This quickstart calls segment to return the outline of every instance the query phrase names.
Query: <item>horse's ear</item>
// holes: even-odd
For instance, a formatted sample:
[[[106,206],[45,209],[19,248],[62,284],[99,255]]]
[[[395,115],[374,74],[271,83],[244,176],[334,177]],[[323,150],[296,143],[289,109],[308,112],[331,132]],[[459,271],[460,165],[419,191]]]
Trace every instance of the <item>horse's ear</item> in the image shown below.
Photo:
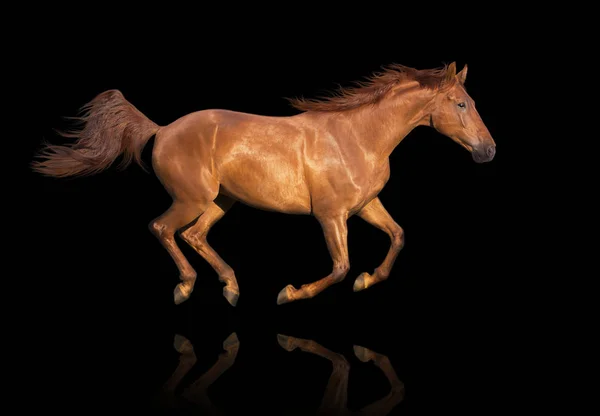
[[[460,83],[464,85],[466,80],[467,72],[467,65],[465,64],[462,70],[457,74],[457,78]]]
[[[453,62],[447,67],[446,72],[445,81],[444,83],[452,82],[453,80],[456,76],[456,64],[457,63]]]

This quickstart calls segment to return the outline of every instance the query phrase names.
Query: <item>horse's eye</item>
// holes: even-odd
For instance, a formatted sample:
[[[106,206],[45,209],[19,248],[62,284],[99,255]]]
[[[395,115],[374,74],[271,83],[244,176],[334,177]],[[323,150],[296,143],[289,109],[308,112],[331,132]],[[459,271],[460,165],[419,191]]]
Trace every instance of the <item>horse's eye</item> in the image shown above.
[[[463,109],[466,108],[466,104],[463,102],[459,103],[458,102],[458,107]]]

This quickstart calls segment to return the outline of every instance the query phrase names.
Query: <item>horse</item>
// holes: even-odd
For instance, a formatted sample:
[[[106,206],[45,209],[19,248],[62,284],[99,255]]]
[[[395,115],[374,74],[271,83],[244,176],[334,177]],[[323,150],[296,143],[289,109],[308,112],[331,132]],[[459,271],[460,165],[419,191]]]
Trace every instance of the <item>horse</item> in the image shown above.
[[[174,238],[176,233],[211,265],[223,286],[223,295],[232,306],[236,306],[240,294],[235,272],[208,243],[207,236],[211,228],[237,201],[258,209],[289,214],[314,216],[321,226],[333,264],[331,273],[325,277],[297,288],[288,284],[277,295],[277,305],[313,297],[345,278],[349,270],[347,219],[354,214],[386,233],[391,241],[386,257],[372,274],[362,273],[354,280],[353,291],[361,291],[387,279],[404,242],[404,232],[384,207],[378,196],[390,177],[389,156],[398,145],[416,126],[430,126],[468,150],[476,163],[490,162],[495,156],[496,145],[465,88],[467,65],[457,74],[456,62],[433,69],[418,69],[398,64],[392,64],[349,87],[341,87],[337,93],[313,99],[289,98],[291,105],[300,112],[291,116],[266,116],[221,109],[208,109],[187,114],[165,126],[158,126],[130,103],[118,89],[105,91],[83,106],[72,130],[60,134],[76,140],[65,145],[45,144],[36,155],[31,167],[36,173],[57,178],[96,174],[108,168],[120,157],[119,167],[124,168],[134,162],[146,169],[141,159],[142,149],[153,136],[152,167],[157,177],[173,200],[166,212],[150,222],[149,228],[170,255],[178,268],[180,281],[174,289],[174,303],[178,305],[191,297],[197,274],[178,246]]]

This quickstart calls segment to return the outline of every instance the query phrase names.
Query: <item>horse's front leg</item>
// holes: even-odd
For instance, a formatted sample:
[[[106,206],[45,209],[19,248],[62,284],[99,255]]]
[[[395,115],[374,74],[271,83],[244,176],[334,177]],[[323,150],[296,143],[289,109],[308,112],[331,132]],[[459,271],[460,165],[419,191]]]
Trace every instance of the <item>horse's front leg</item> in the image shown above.
[[[312,283],[304,285],[299,289],[295,289],[291,284],[282,289],[278,295],[277,300],[278,305],[302,299],[312,298],[313,297],[335,283],[341,282],[345,277],[349,270],[349,264],[347,240],[347,214],[340,214],[340,215],[324,217],[317,217],[322,226],[329,251],[333,261],[333,272],[326,277]]]
[[[356,292],[367,288],[377,283],[387,279],[391,271],[393,265],[400,251],[404,245],[404,233],[402,229],[393,219],[383,206],[379,198],[375,198],[359,211],[357,215],[372,225],[382,230],[387,233],[391,240],[391,246],[382,264],[376,268],[373,274],[363,273],[356,278],[353,289]]]
[[[366,348],[354,345],[354,351],[357,358],[363,362],[373,361],[375,365],[382,370],[391,386],[390,392],[384,397],[361,409],[357,415],[388,415],[394,407],[398,405],[404,398],[404,385],[399,379],[388,357],[384,355],[374,352]]]
[[[297,348],[303,351],[317,355],[330,360],[333,365],[333,370],[328,380],[321,404],[316,413],[325,415],[334,414],[345,414],[349,413],[347,408],[348,388],[350,365],[346,358],[342,355],[329,350],[312,340],[303,339],[277,334],[279,345],[288,351],[292,351]]]

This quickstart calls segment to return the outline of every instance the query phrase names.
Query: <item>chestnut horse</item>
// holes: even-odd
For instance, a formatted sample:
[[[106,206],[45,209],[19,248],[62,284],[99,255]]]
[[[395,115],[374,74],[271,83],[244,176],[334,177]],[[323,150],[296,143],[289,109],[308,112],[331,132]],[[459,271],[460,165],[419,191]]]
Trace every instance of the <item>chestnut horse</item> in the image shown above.
[[[155,173],[172,198],[172,204],[168,210],[149,224],[149,228],[167,250],[179,269],[181,281],[173,291],[176,305],[188,299],[194,287],[196,273],[182,253],[174,238],[176,232],[210,264],[224,283],[223,294],[234,307],[239,297],[239,287],[233,270],[207,242],[207,233],[237,200],[255,208],[293,214],[313,215],[321,224],[333,264],[332,272],[328,276],[297,289],[289,284],[278,294],[277,305],[313,297],[328,287],[343,280],[348,272],[347,219],[355,214],[389,235],[392,244],[382,264],[371,273],[361,273],[354,282],[354,291],[359,291],[387,279],[404,242],[403,231],[383,206],[378,195],[390,177],[389,156],[406,135],[419,125],[430,126],[467,149],[477,163],[492,161],[495,153],[495,143],[465,89],[466,65],[457,75],[454,63],[435,69],[419,70],[400,65],[391,65],[355,86],[341,89],[338,94],[317,100],[295,99],[289,101],[302,113],[287,117],[273,117],[216,109],[195,112],[184,116],[166,126],[158,126],[127,101],[119,90],[110,90],[100,94],[84,107],[79,127],[64,136],[76,138],[75,142],[66,146],[48,145],[37,155],[42,158],[31,165],[35,171],[49,176],[62,177],[93,174],[109,167],[121,155],[123,168],[135,160],[142,167],[141,152],[148,140],[155,134],[152,163]]]

